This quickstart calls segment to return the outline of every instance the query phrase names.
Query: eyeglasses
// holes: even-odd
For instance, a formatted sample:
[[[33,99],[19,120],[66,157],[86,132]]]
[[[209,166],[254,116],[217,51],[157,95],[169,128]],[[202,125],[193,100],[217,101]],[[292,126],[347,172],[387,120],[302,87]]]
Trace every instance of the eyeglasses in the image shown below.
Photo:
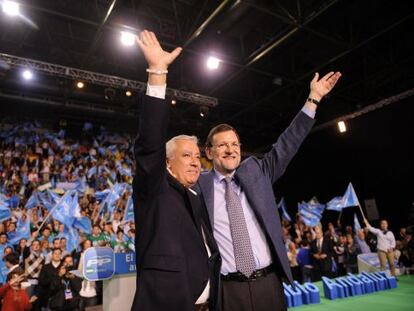
[[[215,145],[211,145],[219,150],[223,150],[229,148],[235,149],[239,149],[241,147],[241,143],[234,142],[230,144],[228,143],[223,143],[225,142]]]

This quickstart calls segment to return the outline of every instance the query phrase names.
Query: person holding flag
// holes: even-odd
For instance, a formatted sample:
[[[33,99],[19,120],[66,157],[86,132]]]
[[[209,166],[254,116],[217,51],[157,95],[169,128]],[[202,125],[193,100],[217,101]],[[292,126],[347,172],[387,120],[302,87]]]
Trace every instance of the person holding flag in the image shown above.
[[[377,251],[380,263],[380,269],[385,272],[387,263],[388,262],[391,271],[391,275],[396,276],[395,267],[395,259],[394,250],[396,246],[396,242],[395,237],[392,231],[388,230],[388,220],[381,220],[380,225],[380,229],[372,227],[366,218],[364,218],[365,224],[369,231],[377,236]]]

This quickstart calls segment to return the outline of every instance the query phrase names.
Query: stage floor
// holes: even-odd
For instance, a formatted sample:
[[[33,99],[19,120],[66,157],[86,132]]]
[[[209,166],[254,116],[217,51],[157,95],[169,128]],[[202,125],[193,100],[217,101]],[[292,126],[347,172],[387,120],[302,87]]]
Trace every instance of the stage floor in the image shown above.
[[[312,310],[343,311],[414,311],[414,275],[409,276],[402,276],[398,277],[398,281],[397,288],[354,297],[342,299],[331,300],[324,298],[323,287],[321,282],[314,283],[319,287],[321,295],[321,304],[307,305],[291,308],[288,310],[308,311]]]

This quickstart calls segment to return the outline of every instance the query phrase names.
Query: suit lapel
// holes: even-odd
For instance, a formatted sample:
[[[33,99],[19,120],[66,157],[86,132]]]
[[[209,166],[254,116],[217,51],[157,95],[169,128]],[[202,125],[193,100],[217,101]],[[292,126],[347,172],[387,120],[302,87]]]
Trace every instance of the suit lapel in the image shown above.
[[[214,172],[213,170],[208,173],[201,176],[200,175],[199,182],[202,193],[201,194],[205,202],[209,218],[212,229],[214,230]]]

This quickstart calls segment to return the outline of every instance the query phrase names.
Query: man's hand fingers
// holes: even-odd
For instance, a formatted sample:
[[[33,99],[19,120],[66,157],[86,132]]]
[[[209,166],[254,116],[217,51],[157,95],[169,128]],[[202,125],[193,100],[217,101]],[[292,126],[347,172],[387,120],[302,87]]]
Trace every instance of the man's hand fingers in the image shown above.
[[[180,47],[178,47],[171,52],[172,58],[172,60],[175,60],[180,54],[182,50],[182,48]]]
[[[153,32],[149,32],[151,39],[153,43],[153,44],[158,45],[160,45],[158,40],[157,40],[156,36]]]
[[[322,78],[321,80],[326,81],[335,73],[332,71],[330,72],[323,77]]]
[[[142,42],[141,35],[137,35],[139,36],[136,36],[136,41],[141,50],[145,49],[144,48],[144,43]]]
[[[149,35],[147,30],[145,30],[141,32],[141,40],[144,44],[145,46],[149,46],[150,44]]]
[[[319,77],[319,73],[317,72],[316,72],[313,79],[312,79],[311,83],[313,83],[317,82]]]

